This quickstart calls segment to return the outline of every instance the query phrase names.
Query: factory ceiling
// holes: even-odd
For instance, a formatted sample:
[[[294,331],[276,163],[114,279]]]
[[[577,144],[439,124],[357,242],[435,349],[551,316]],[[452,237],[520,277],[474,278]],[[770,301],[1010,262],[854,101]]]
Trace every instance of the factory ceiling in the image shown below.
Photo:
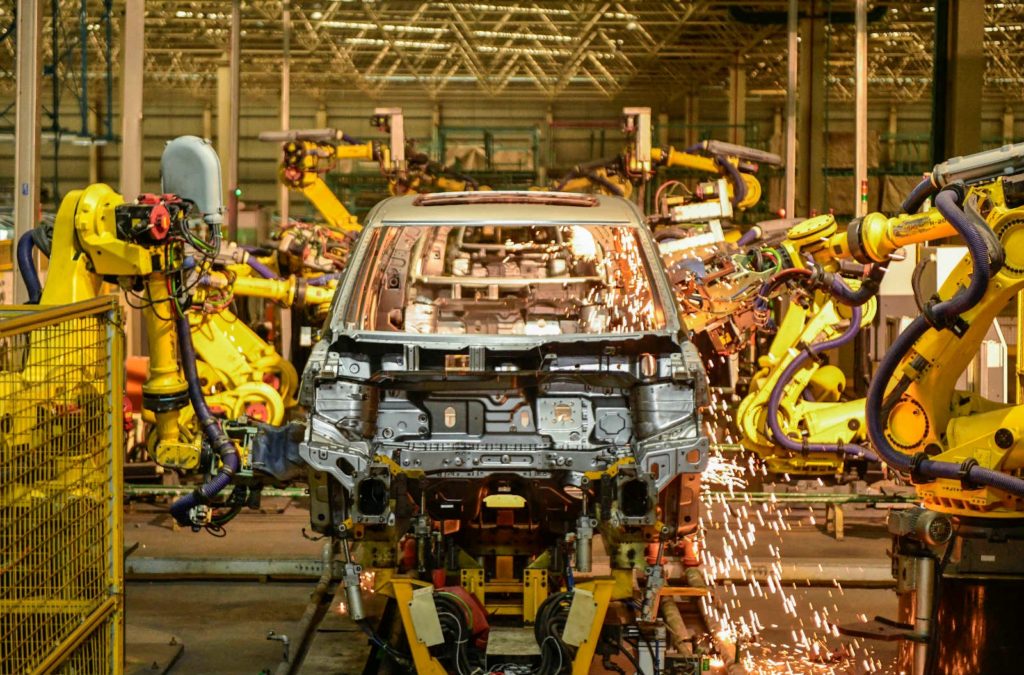
[[[655,96],[670,101],[691,93],[726,88],[731,64],[746,68],[748,96],[782,97],[786,89],[786,0],[645,1],[641,2],[447,2],[294,0],[291,12],[292,88],[322,100],[352,93],[372,98],[511,97],[556,100]],[[151,84],[185,89],[201,99],[215,96],[218,64],[224,64],[230,29],[231,1],[146,1],[146,76]],[[911,102],[929,97],[932,78],[934,9],[931,3],[911,2],[869,2],[869,71],[871,97]],[[87,92],[99,92],[106,79],[108,58],[115,80],[118,68],[119,22],[124,0],[85,0],[84,22],[80,2],[61,0],[56,32],[49,14],[44,20],[44,59],[50,61],[56,44],[62,89],[81,93],[81,36],[85,35]],[[279,89],[283,42],[281,1],[245,0],[242,4],[242,87],[247,96],[274,98]],[[986,96],[1020,100],[1024,91],[1024,51],[1016,47],[1024,24],[1024,5],[1013,2],[986,2]],[[852,0],[800,2],[802,17],[817,16],[827,21],[826,76],[831,99],[853,100],[853,30]],[[0,41],[0,94],[14,94],[14,35]],[[13,2],[0,6],[0,36],[13,21]],[[114,18],[108,34],[104,16],[107,6]]]

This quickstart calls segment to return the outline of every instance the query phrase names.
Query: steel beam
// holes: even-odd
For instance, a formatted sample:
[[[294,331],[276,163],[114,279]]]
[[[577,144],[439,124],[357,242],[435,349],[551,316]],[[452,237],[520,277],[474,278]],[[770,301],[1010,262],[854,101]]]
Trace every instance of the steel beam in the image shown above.
[[[17,0],[17,41],[14,182],[14,231],[15,243],[23,234],[35,228],[40,210],[40,193],[41,91],[42,57],[41,44],[42,6],[40,0]],[[14,299],[16,303],[25,303],[29,296],[18,269],[15,255],[15,286]]]
[[[854,173],[855,185],[855,199],[854,212],[857,217],[867,215],[868,161],[867,143],[868,123],[867,94],[868,74],[868,43],[866,11],[867,0],[856,0],[855,7],[855,169]]]
[[[786,217],[795,217],[797,156],[796,140],[798,122],[797,113],[799,45],[798,36],[798,0],[789,0],[787,32],[788,47],[787,54],[787,95],[786,99],[785,168],[784,200]]]

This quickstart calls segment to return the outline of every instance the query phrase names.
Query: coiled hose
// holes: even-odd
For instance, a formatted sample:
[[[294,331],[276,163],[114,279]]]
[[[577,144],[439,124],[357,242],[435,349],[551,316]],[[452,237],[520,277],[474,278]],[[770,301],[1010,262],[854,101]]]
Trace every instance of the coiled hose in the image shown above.
[[[934,195],[938,189],[934,184],[929,176],[922,180],[919,184],[915,186],[901,205],[903,212],[909,214],[916,213],[920,208],[924,201]]]
[[[840,347],[850,342],[859,333],[862,316],[861,306],[854,306],[849,327],[838,337],[809,347],[798,355],[783,371],[772,390],[768,401],[767,418],[773,440],[785,449],[792,451],[827,452],[840,452],[857,457],[865,458],[877,461],[878,457],[868,449],[856,444],[842,444],[802,443],[791,438],[783,431],[779,422],[779,407],[786,386],[797,372],[810,358],[815,357],[822,352]]]
[[[37,304],[41,301],[42,289],[33,257],[33,251],[35,244],[31,231],[27,231],[19,238],[17,246],[17,255],[18,269],[27,288],[29,296],[28,304]]]
[[[203,395],[196,365],[196,357],[191,337],[191,328],[187,316],[179,316],[176,321],[180,357],[188,388],[189,399],[206,438],[214,452],[221,460],[222,464],[216,476],[192,492],[176,500],[170,507],[171,514],[180,525],[192,525],[190,510],[202,504],[206,504],[226,487],[240,468],[240,459],[233,443],[224,433],[207,405]]]
[[[899,336],[883,357],[869,386],[866,402],[866,414],[869,438],[882,460],[898,471],[926,478],[958,479],[974,485],[994,487],[1024,498],[1024,480],[1001,472],[981,467],[971,460],[961,465],[954,463],[928,459],[924,454],[910,456],[896,450],[885,436],[885,422],[891,409],[910,382],[907,377],[900,378],[889,401],[885,399],[886,388],[904,358],[919,340],[931,327],[942,328],[948,320],[975,306],[986,292],[991,269],[983,237],[959,207],[962,196],[962,190],[946,188],[935,199],[936,206],[966,242],[974,266],[968,287],[959,291],[949,300],[937,303],[921,315],[917,316]]]

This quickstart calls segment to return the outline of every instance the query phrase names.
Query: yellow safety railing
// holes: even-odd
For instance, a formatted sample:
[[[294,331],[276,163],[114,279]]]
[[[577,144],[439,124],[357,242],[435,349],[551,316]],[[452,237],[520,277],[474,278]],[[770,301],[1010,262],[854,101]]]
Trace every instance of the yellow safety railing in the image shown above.
[[[112,295],[71,305],[54,307],[22,306],[0,307],[0,672],[33,673],[119,674],[123,672],[123,584],[121,503],[123,447],[123,340],[119,307]]]

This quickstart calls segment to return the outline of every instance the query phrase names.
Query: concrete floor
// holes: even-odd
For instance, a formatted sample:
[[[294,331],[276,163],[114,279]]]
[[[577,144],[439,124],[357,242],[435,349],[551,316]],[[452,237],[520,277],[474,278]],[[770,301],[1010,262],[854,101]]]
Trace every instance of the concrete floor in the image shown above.
[[[275,670],[281,656],[282,644],[265,640],[268,630],[296,637],[297,625],[316,580],[289,581],[227,580],[128,581],[127,622],[129,629],[153,629],[176,635],[186,647],[170,673],[257,673]],[[890,589],[809,587],[805,584],[790,584],[781,592],[757,594],[745,585],[720,587],[716,596],[734,618],[755,612],[760,629],[756,640],[741,640],[741,651],[755,657],[755,672],[834,673],[891,672],[896,646],[882,642],[869,646],[825,634],[815,624],[815,613],[839,624],[877,615],[895,617],[896,598]],[[125,523],[126,543],[140,545],[125,564],[130,576],[133,558],[309,559],[318,560],[322,543],[303,538],[302,528],[308,525],[308,514],[298,503],[276,500],[265,505],[269,513],[244,512],[229,525],[223,538],[173,527],[163,504],[137,504],[128,508]],[[740,553],[756,561],[779,556],[782,561],[884,561],[888,540],[882,524],[852,527],[844,541],[837,541],[823,531],[823,517],[812,522],[806,513],[796,511],[779,518],[789,528],[778,532],[758,527],[756,539]],[[720,555],[735,525],[714,509],[705,515],[707,551]],[[366,639],[343,622],[329,629],[337,631],[338,653],[362,651]],[[819,635],[821,655],[814,663],[799,646],[803,630],[810,643]],[[359,673],[360,669],[348,662],[329,668],[327,663],[317,663],[316,672]],[[828,654],[842,655],[829,662]]]

